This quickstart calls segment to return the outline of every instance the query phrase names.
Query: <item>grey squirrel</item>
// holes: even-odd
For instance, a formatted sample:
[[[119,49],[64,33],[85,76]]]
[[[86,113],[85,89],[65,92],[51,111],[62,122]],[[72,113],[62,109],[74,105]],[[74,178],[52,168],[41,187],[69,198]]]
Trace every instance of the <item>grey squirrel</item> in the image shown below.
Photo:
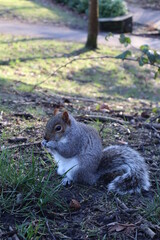
[[[142,189],[148,192],[150,185],[148,170],[147,165],[144,160],[139,154],[138,152],[129,147],[114,145],[102,149],[102,144],[98,132],[92,127],[78,121],[66,111],[60,113],[56,109],[53,115],[47,123],[45,131],[44,139],[42,142],[42,146],[46,148],[53,156],[58,166],[57,173],[60,175],[64,176],[62,181],[63,185],[69,184],[72,182],[82,183],[91,185],[97,182],[97,180],[104,176],[110,176],[112,180],[108,185],[108,190],[119,194],[134,193],[140,193]]]

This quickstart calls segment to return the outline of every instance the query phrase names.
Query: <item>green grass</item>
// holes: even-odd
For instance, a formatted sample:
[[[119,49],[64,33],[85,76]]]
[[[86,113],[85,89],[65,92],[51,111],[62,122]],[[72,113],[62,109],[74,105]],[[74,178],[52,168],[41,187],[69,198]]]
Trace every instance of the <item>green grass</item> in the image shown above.
[[[31,150],[22,151],[22,150],[18,152],[14,151],[10,152],[5,150],[0,153],[0,196],[1,216],[1,220],[3,223],[3,218],[5,214],[9,214],[10,218],[14,217],[16,223],[20,218],[22,223],[17,225],[18,234],[25,239],[39,239],[45,232],[46,225],[45,224],[45,213],[46,209],[50,210],[64,209],[64,201],[61,201],[59,195],[60,186],[60,181],[55,178],[55,166],[52,160],[49,162],[49,155],[46,163],[40,156],[35,156]]]
[[[154,196],[152,200],[153,201],[148,201],[148,199],[145,200],[146,209],[142,208],[141,210],[142,215],[143,214],[146,219],[154,224],[159,224],[160,214],[160,187],[159,183],[155,178],[156,190],[155,194]]]
[[[108,97],[110,96],[125,99],[130,97],[136,99],[147,99],[155,101],[160,101],[160,79],[153,80],[153,73],[146,67],[140,67],[136,64],[129,62],[124,63],[120,60],[107,59],[83,60],[75,61],[65,67],[60,69],[56,74],[48,79],[48,76],[61,66],[67,63],[76,56],[83,57],[99,57],[102,55],[108,55],[115,56],[119,54],[119,51],[110,49],[101,45],[97,51],[87,51],[84,49],[82,44],[56,41],[57,40],[46,40],[42,39],[5,36],[1,35],[0,40],[0,45],[1,57],[0,61],[1,65],[0,70],[0,85],[12,84],[15,89],[21,91],[31,91],[34,85],[44,81],[46,81],[40,85],[41,88],[50,90],[55,93],[74,95],[78,95],[90,97]]]
[[[0,0],[0,17],[3,17],[8,19],[12,19],[14,18],[31,22],[36,22],[58,24],[70,26],[75,27],[79,27],[81,28],[87,25],[85,22],[81,17],[77,16],[70,11],[65,10],[61,7],[55,4],[51,4],[49,1],[45,3],[41,0],[29,0],[31,1],[25,0]]]

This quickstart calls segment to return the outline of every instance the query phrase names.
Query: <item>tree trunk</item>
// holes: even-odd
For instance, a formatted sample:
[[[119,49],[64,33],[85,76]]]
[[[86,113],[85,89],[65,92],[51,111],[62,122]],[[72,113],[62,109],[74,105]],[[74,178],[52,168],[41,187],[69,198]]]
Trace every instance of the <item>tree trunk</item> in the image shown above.
[[[89,3],[89,15],[88,32],[88,36],[86,44],[86,47],[90,49],[95,49],[97,48],[97,44],[98,28],[98,0],[90,0]]]

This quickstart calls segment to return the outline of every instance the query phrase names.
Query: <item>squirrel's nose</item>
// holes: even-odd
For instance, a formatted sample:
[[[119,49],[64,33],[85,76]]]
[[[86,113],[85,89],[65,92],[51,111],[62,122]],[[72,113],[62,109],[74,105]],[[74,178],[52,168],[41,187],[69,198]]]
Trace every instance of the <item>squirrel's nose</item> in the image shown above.
[[[49,139],[45,133],[44,138],[44,140],[49,141]]]

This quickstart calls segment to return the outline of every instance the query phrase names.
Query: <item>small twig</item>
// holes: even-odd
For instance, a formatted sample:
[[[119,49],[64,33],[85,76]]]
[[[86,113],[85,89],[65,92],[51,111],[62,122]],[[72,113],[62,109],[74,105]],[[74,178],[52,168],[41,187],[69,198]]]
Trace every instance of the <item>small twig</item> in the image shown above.
[[[80,115],[76,116],[77,119],[81,119],[92,120],[98,120],[102,122],[108,122],[106,121],[118,123],[123,125],[124,124],[128,124],[124,121],[120,120],[110,117],[103,116],[97,115]]]
[[[156,129],[160,129],[160,124],[156,124],[150,123],[152,124],[146,123],[140,123],[140,125],[148,129],[152,129],[156,134],[156,136],[159,140],[160,139],[160,135],[158,130]]]
[[[1,147],[0,152],[7,150],[14,149],[15,148],[24,147],[32,145],[40,145],[41,143],[41,141],[37,141],[33,143],[26,143],[18,144],[11,146],[5,147]]]
[[[136,228],[136,231],[134,239],[135,240],[139,239],[137,238],[138,234],[138,230]]]
[[[156,128],[152,126],[152,130],[154,130],[155,134],[158,139],[160,139],[160,135],[158,130],[156,129],[154,129]]]
[[[55,236],[53,234],[50,229],[48,222],[48,221],[45,217],[45,222],[49,233],[52,239],[52,240],[56,240]]]
[[[11,137],[13,138],[9,138],[8,141],[10,143],[16,143],[20,142],[23,143],[27,142],[27,138],[25,137]]]
[[[142,126],[149,129],[154,129],[152,128],[159,129],[160,131],[160,124],[152,123],[153,124],[145,123],[141,123],[141,127]]]
[[[40,85],[46,82],[47,81],[53,76],[60,70],[63,68],[67,67],[70,64],[76,61],[85,60],[103,59],[107,59],[122,60],[118,58],[115,58],[118,56],[101,56],[99,57],[84,57],[80,58],[76,57],[72,59],[68,62],[64,64],[59,67],[44,80],[34,85],[32,89],[33,90]],[[123,62],[125,60],[129,61],[138,62],[138,60],[134,58],[125,58],[124,60],[123,58]],[[160,67],[154,64],[152,64],[148,62],[148,65],[151,65],[156,67],[158,68]]]
[[[147,222],[146,222],[142,224],[143,218],[140,214],[138,214],[139,218],[138,222],[135,223],[135,226],[140,225],[140,226],[139,228],[147,235],[152,239],[155,237],[156,233],[152,231],[149,227]],[[124,204],[126,203],[124,203],[118,198],[116,198],[117,203],[122,209],[126,211],[131,210]],[[135,239],[137,239],[137,231],[136,234]]]
[[[130,238],[128,239],[132,239],[134,240],[136,239],[129,234],[127,234],[125,233],[126,236]]]
[[[136,144],[130,144],[131,147],[137,147],[139,149],[143,148],[145,146],[151,146],[151,143],[147,143],[149,142],[141,144],[140,143]]]
[[[119,205],[122,211],[123,209],[123,212],[128,213],[133,213],[138,211],[138,209],[136,209],[128,208],[124,202],[122,202],[117,196],[116,201],[118,206]],[[139,221],[136,223],[134,224],[136,225],[141,222]]]
[[[70,96],[66,96],[62,95],[62,99],[65,100],[77,100],[75,101],[79,100],[77,101],[88,102],[97,103],[102,102],[100,100],[91,98],[86,98],[75,96],[77,97]]]
[[[103,132],[105,125],[105,123],[103,123],[102,126],[99,131],[99,132],[100,137],[102,132]]]
[[[102,56],[100,57],[92,57],[78,58],[76,57],[72,59],[68,62],[64,64],[59,67],[44,80],[38,83],[33,86],[33,90],[38,86],[46,82],[47,81],[53,76],[60,70],[63,68],[67,67],[68,65],[76,61],[82,60],[86,60],[101,59],[107,58],[112,59],[116,59],[115,57],[111,56]]]
[[[160,113],[159,115],[154,117],[150,119],[150,123],[151,123],[158,119],[159,117],[160,119]]]
[[[129,208],[124,204],[126,203],[122,202],[117,196],[116,201],[121,208],[125,210],[129,210]]]
[[[151,230],[146,224],[141,224],[140,227],[141,230],[152,239],[155,237],[156,233]]]
[[[135,119],[135,116],[128,115],[124,114],[117,113],[116,115],[115,113],[111,115],[114,117],[118,117],[121,118],[126,121],[131,121],[129,120]],[[136,119],[137,121],[137,118]],[[139,121],[139,118],[138,119]]]
[[[13,116],[20,117],[24,117],[26,119],[33,119],[34,117],[32,114],[28,113],[14,113]]]
[[[12,239],[15,240],[19,240],[19,239],[16,233],[17,233],[17,231],[14,235],[13,233]],[[14,231],[12,227],[10,226],[9,225],[9,229],[12,233]]]
[[[17,233],[17,230],[13,230],[8,232],[2,233],[0,235],[0,239],[7,237],[11,237]]]

